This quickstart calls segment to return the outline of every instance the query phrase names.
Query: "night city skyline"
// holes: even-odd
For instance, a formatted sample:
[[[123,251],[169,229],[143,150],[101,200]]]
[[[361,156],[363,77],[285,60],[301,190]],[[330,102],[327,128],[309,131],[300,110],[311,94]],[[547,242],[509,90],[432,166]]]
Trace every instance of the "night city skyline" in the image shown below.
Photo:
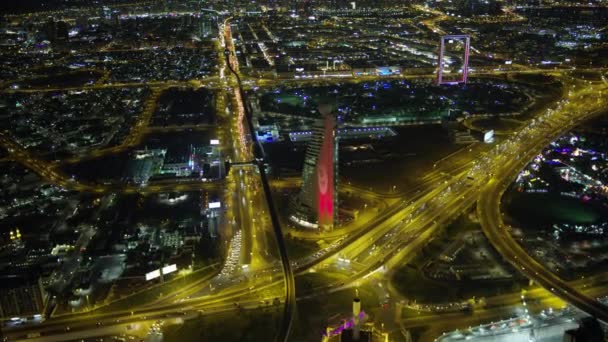
[[[608,2],[604,0],[347,0],[6,0],[0,2],[0,318],[0,340],[34,342],[69,341],[293,341],[438,342],[465,341],[605,342],[608,338]]]

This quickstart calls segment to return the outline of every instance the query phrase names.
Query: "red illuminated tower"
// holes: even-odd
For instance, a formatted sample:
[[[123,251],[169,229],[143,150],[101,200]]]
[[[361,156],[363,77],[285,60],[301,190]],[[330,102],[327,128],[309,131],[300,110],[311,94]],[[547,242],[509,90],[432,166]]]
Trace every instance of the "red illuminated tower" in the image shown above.
[[[335,126],[336,126],[335,119],[331,113],[331,106],[327,105],[320,105],[319,110],[323,116],[323,138],[320,153],[316,167],[317,189],[317,201],[318,223],[321,229],[332,229],[334,224],[335,216],[337,209],[335,191],[336,165],[337,159],[336,146],[337,148]]]
[[[338,142],[336,132],[336,120],[332,112],[332,105],[324,104],[318,107],[322,117],[315,122],[312,132],[312,137],[307,148],[302,175],[302,189],[294,204],[293,213],[290,219],[303,227],[328,230],[332,229],[337,219],[338,205],[337,189],[338,165]]]

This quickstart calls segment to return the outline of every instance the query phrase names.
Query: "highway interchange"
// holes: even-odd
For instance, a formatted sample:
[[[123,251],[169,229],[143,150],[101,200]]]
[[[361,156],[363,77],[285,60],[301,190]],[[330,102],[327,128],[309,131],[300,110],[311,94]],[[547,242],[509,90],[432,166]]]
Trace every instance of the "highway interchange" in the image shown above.
[[[262,152],[252,137],[249,115],[231,40],[229,25],[225,25],[225,47],[228,51],[228,60],[220,59],[231,72],[216,81],[232,105],[231,124],[222,134],[224,147],[234,161],[247,164],[232,169],[225,185],[231,194],[228,200],[230,222],[242,232],[241,256],[238,265],[249,265],[250,271],[238,267],[229,274],[206,279],[188,288],[187,295],[167,294],[168,300],[163,300],[131,310],[103,313],[94,311],[56,317],[41,323],[5,329],[4,334],[10,340],[19,340],[34,332],[42,335],[28,341],[57,341],[72,337],[97,336],[107,335],[111,326],[127,332],[127,325],[177,317],[187,318],[235,309],[235,302],[241,309],[254,309],[263,306],[284,305],[283,324],[278,340],[288,340],[296,298],[294,277],[311,272],[341,272],[336,266],[338,258],[351,261],[347,279],[314,290],[325,293],[357,285],[378,271],[384,271],[402,263],[431,241],[444,226],[476,203],[484,232],[499,253],[527,277],[548,290],[542,296],[550,301],[554,295],[608,323],[608,309],[594,299],[597,294],[605,295],[602,284],[580,291],[578,286],[587,281],[567,283],[530,257],[504,227],[499,210],[500,197],[505,188],[526,163],[554,138],[606,109],[606,96],[596,96],[608,92],[608,86],[601,82],[593,83],[567,80],[567,71],[552,71],[562,79],[567,90],[565,96],[555,105],[532,120],[520,131],[497,143],[493,149],[476,151],[481,158],[472,158],[465,150],[441,162],[421,180],[419,187],[398,193],[378,196],[386,203],[386,209],[359,221],[345,232],[333,232],[327,237],[332,241],[329,246],[307,257],[295,260],[288,260],[269,185],[265,177]],[[135,193],[221,189],[224,184],[203,182],[152,184],[144,188],[122,185],[89,184],[74,180],[62,173],[57,166],[37,159],[9,138],[9,134],[1,134],[0,143],[9,153],[10,158],[35,171],[46,181],[71,190],[98,193],[112,192]],[[97,152],[96,156],[124,151],[136,145],[149,128],[149,120],[155,105],[155,99],[147,106],[131,134],[121,146]],[[489,312],[482,311],[477,318],[495,318],[499,309]],[[438,315],[424,320],[450,320],[452,316]],[[155,98],[170,84],[156,85]],[[423,319],[400,322],[407,327],[416,325]],[[278,258],[267,252],[278,247]],[[224,47],[220,44],[217,52],[224,56]],[[280,81],[263,81],[266,86]],[[299,299],[315,294],[305,293]],[[528,70],[520,72],[535,73],[539,71]],[[371,190],[366,196],[373,197]]]

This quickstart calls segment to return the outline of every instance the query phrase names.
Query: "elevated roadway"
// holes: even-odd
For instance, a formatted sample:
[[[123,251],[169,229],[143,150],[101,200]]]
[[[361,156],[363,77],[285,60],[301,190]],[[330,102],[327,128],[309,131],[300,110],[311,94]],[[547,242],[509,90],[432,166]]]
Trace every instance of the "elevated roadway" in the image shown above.
[[[485,186],[487,179],[483,176],[500,170],[508,159],[501,155],[504,151],[505,146],[499,147],[498,154],[483,156],[492,163],[474,165],[463,163],[462,172],[446,177],[438,170],[429,183],[442,180],[434,189],[423,193],[417,200],[410,203],[399,202],[370,222],[360,232],[347,236],[328,249],[310,258],[289,262],[277,217],[272,201],[263,163],[263,155],[257,146],[251,149],[251,143],[246,137],[246,130],[251,131],[250,111],[243,103],[243,91],[228,25],[226,25],[226,43],[231,54],[228,65],[233,77],[233,99],[238,120],[245,119],[249,127],[238,132],[234,140],[243,142],[235,145],[243,161],[253,161],[260,174],[261,183],[267,201],[273,230],[278,242],[281,259],[280,263],[268,268],[268,276],[251,281],[233,280],[222,290],[222,294],[212,293],[206,296],[177,303],[160,303],[132,313],[113,313],[105,315],[75,315],[46,322],[41,326],[46,332],[60,329],[67,324],[77,323],[88,327],[101,317],[111,320],[120,320],[124,317],[135,320],[146,320],[182,312],[189,313],[211,305],[230,306],[233,299],[254,295],[263,288],[272,288],[281,282],[276,275],[280,267],[285,285],[285,296],[284,319],[278,340],[287,340],[295,307],[295,289],[294,272],[301,274],[319,266],[330,259],[341,255],[357,261],[358,265],[349,281],[355,282],[387,263],[392,264],[405,255],[414,253],[422,246],[432,239],[437,230],[469,207],[477,200],[479,187]],[[506,146],[515,154],[524,154],[536,147],[533,139],[527,139],[515,146]],[[536,138],[552,132],[540,130],[534,133]],[[563,124],[568,117],[549,118]],[[379,252],[368,253],[370,248],[375,245]],[[21,333],[28,331],[29,326],[17,330]],[[332,288],[337,288],[345,284],[332,284]],[[243,211],[243,216],[251,216],[250,212]],[[36,331],[36,327],[32,327],[31,331]],[[256,152],[250,155],[251,150]]]
[[[493,150],[483,154],[479,161],[464,170],[461,175],[454,175],[448,180],[441,182],[432,190],[411,204],[400,202],[379,215],[376,220],[369,222],[369,228],[339,240],[334,244],[310,257],[292,263],[296,273],[306,273],[312,268],[319,269],[326,261],[333,262],[331,258],[341,255],[357,261],[357,267],[347,281],[355,283],[385,264],[393,265],[404,256],[410,255],[430,240],[438,229],[472,205],[478,199],[478,190],[487,183],[489,175],[498,172],[507,165],[509,160],[537,150],[543,145],[538,142],[556,133],[554,127],[566,126],[573,118],[568,115],[558,115],[562,112],[551,111],[547,117],[527,128],[525,134],[515,136],[513,140],[502,142]],[[275,275],[275,271],[271,269],[265,276],[247,282],[237,281],[227,284],[222,296],[217,294],[204,296],[177,304],[167,304],[149,308],[150,312],[182,308],[205,303],[209,304],[253,295],[252,286],[257,290],[276,285],[279,281]],[[64,323],[68,321],[86,321],[86,316],[73,318],[66,317]],[[61,320],[55,322],[51,321],[43,325],[61,326]],[[377,253],[365,254],[376,244]],[[332,284],[333,289],[347,284],[342,283]],[[584,114],[578,113],[579,118]],[[586,93],[582,93],[583,99]]]
[[[243,140],[243,131],[249,131],[249,135],[253,145],[253,151],[262,187],[267,203],[267,205],[279,252],[283,273],[285,285],[285,301],[282,319],[276,338],[277,341],[288,341],[292,324],[292,320],[295,313],[295,282],[293,272],[283,237],[279,219],[274,204],[271,191],[266,174],[263,151],[261,144],[257,141],[252,121],[252,116],[248,105],[243,103],[245,94],[238,70],[238,62],[231,34],[229,20],[224,21],[224,35],[226,46],[226,51],[228,51],[227,62],[227,66],[233,76],[237,82],[238,88],[236,88],[234,94],[240,119],[246,121],[246,128],[240,129],[241,135],[238,139]],[[238,123],[244,125],[244,121]]]

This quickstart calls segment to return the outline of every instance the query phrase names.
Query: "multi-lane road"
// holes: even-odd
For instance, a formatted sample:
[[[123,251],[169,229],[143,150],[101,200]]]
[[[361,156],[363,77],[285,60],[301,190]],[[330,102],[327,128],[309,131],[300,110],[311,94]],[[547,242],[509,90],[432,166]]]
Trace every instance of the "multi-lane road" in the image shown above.
[[[579,90],[544,116],[543,122],[533,122],[514,138],[499,143],[494,151],[481,151],[479,160],[474,162],[465,150],[442,162],[421,181],[419,188],[403,193],[382,196],[388,199],[406,195],[407,200],[396,200],[376,216],[358,224],[326,248],[306,258],[289,261],[265,172],[262,155],[251,132],[251,114],[244,102],[244,95],[228,21],[225,21],[223,40],[229,55],[221,69],[229,68],[230,74],[217,80],[220,89],[227,90],[232,105],[230,141],[225,143],[233,148],[233,160],[252,164],[232,172],[235,188],[232,211],[245,240],[242,247],[241,265],[251,265],[261,277],[251,277],[243,281],[243,275],[238,273],[214,289],[208,289],[209,282],[203,281],[188,289],[189,294],[199,294],[191,299],[175,296],[180,302],[162,300],[132,311],[70,315],[50,320],[39,325],[14,328],[6,333],[12,339],[20,339],[29,332],[40,332],[45,335],[40,340],[51,341],[54,335],[64,334],[66,325],[82,333],[98,331],[109,324],[118,325],[160,319],[177,315],[206,314],[234,309],[234,301],[238,300],[241,308],[256,308],[268,299],[267,290],[275,294],[284,291],[284,323],[278,336],[280,340],[287,340],[296,301],[294,274],[302,274],[311,270],[331,269],[339,258],[350,261],[351,265],[347,279],[328,286],[334,289],[358,282],[382,266],[392,266],[406,256],[413,255],[433,238],[438,230],[477,201],[484,230],[498,251],[528,276],[578,307],[605,320],[605,308],[546,270],[527,255],[502,227],[498,210],[498,202],[505,184],[523,165],[528,157],[542,148],[549,138],[594,114],[596,108],[606,105],[602,100],[589,107],[589,96],[606,89],[604,85],[579,85]],[[144,188],[110,185],[84,184],[71,179],[57,169],[35,158],[7,137],[0,135],[0,142],[9,152],[11,158],[30,168],[52,183],[70,189],[95,192],[160,192],[216,189],[217,184],[200,182],[151,184]],[[147,105],[128,139],[119,147],[97,152],[102,154],[116,152],[136,145],[144,134],[150,131],[149,123],[155,100]],[[266,252],[278,246],[280,261],[274,259]],[[278,85],[279,80],[264,81],[266,86]],[[331,82],[337,80],[325,79],[299,82]],[[267,232],[274,232],[274,239],[268,239]]]
[[[478,190],[487,185],[488,175],[497,174],[502,170],[506,170],[505,163],[512,156],[526,156],[531,151],[536,151],[543,146],[539,141],[546,141],[546,137],[556,133],[552,127],[538,122],[535,129],[528,129],[527,136],[516,143],[512,141],[505,141],[498,145],[495,152],[490,151],[484,154],[482,160],[463,168],[461,173],[447,177],[433,186],[416,200],[407,203],[399,202],[380,214],[377,218],[366,224],[366,228],[344,238],[322,251],[302,260],[292,261],[297,273],[304,272],[312,268],[322,269],[325,261],[333,263],[338,256],[352,260],[355,267],[352,278],[347,280],[353,282],[358,281],[381,266],[408,254],[412,254],[431,239],[438,228],[455,216],[465,210],[477,200]],[[241,298],[251,292],[251,286],[258,288],[277,285],[277,278],[270,275],[268,279],[260,278],[246,284],[240,283],[226,289],[229,295],[206,296],[174,306],[167,304],[149,308],[147,312],[162,312],[192,305],[206,305],[210,303],[226,301],[232,298]],[[547,118],[555,125],[565,126],[577,119],[583,119],[585,114],[581,113],[576,117],[552,111]],[[75,322],[90,323],[98,317],[90,319],[84,317],[73,318]],[[56,322],[50,321],[40,327],[45,327],[49,325],[59,327],[63,324],[60,320]],[[378,252],[368,253],[374,244]],[[343,282],[334,286],[345,286]],[[504,153],[508,150],[510,155]]]
[[[266,167],[264,163],[265,156],[263,154],[263,150],[256,138],[252,115],[248,105],[243,102],[245,96],[240,76],[238,70],[238,62],[232,38],[229,20],[224,21],[224,32],[225,51],[228,51],[226,64],[237,84],[233,87],[235,107],[237,113],[236,117],[239,133],[233,141],[238,141],[242,144],[237,143],[242,154],[250,155],[255,158],[252,162],[256,165],[260,183],[265,197],[271,224],[274,233],[282,267],[285,292],[285,299],[282,320],[276,336],[276,341],[287,341],[289,337],[292,324],[292,320],[295,313],[295,282],[291,264],[289,260],[281,229],[280,222],[272,197],[271,191],[266,174]],[[248,135],[249,139],[245,139],[244,135]],[[248,180],[240,179],[241,183]],[[255,217],[251,217],[252,222]],[[251,143],[242,143],[251,141]]]
[[[607,88],[604,84],[592,86],[569,95],[566,101],[561,104],[556,108],[537,118],[538,122],[533,126],[519,132],[518,140],[530,139],[532,146],[520,156],[513,155],[511,151],[505,152],[512,155],[494,174],[482,189],[477,208],[483,230],[489,240],[503,257],[530,279],[535,281],[569,303],[608,324],[608,307],[581,293],[528,254],[526,250],[512,237],[510,232],[503,223],[500,211],[500,200],[504,191],[515,176],[525,165],[528,161],[551,141],[576,125],[596,115],[606,113],[606,98],[598,97],[596,101],[589,101],[589,94],[599,94],[602,90],[606,92]],[[541,131],[543,135],[536,133]]]

